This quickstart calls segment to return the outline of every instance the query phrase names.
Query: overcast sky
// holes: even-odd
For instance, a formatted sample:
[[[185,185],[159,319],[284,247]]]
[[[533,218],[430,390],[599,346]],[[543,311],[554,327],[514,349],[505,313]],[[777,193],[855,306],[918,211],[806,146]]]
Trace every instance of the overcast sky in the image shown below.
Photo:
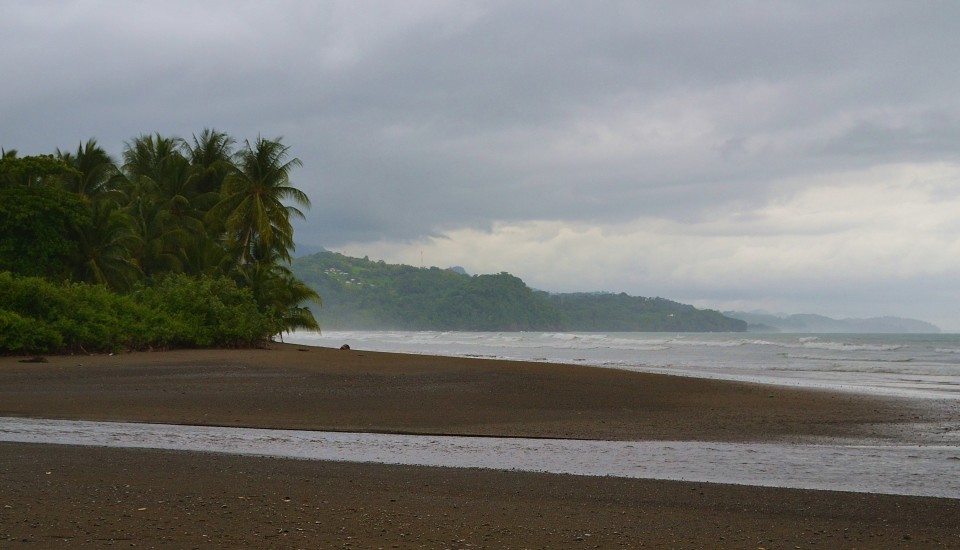
[[[471,273],[511,272],[536,288],[552,291],[611,291],[668,298],[702,307],[853,317],[896,315],[926,320],[960,332],[960,3],[953,1],[521,1],[96,1],[6,0],[0,20],[0,147],[29,155],[71,149],[92,136],[118,158],[125,142],[148,132],[188,138],[208,127],[240,138],[281,137],[303,164],[292,179],[314,201],[306,220],[295,225],[298,243],[391,262],[464,267]]]

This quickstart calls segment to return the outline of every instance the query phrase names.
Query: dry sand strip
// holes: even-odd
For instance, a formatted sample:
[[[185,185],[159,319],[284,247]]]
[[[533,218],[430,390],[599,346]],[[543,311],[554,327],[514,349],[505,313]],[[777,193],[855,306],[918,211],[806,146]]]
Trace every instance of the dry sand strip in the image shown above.
[[[960,548],[960,500],[763,488],[740,486],[492,471],[291,460],[183,452],[4,443],[0,445],[0,548],[674,548]]]

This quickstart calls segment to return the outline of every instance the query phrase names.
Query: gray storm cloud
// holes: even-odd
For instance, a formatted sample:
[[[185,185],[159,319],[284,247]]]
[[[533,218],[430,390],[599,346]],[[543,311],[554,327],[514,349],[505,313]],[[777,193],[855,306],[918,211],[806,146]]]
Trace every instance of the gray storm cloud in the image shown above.
[[[625,291],[694,300],[701,304],[793,308],[823,303],[835,315],[909,314],[960,329],[960,323],[943,304],[960,298],[948,283],[960,273],[953,208],[960,193],[960,33],[955,32],[960,6],[950,2],[385,2],[226,2],[12,1],[0,21],[4,83],[0,90],[0,146],[30,155],[71,147],[93,136],[118,156],[124,142],[144,132],[187,136],[211,126],[241,138],[282,136],[305,165],[293,179],[313,199],[314,207],[296,228],[300,243],[409,261],[424,249],[439,266],[471,262],[474,271],[510,270],[545,289]],[[822,300],[849,284],[848,299]]]

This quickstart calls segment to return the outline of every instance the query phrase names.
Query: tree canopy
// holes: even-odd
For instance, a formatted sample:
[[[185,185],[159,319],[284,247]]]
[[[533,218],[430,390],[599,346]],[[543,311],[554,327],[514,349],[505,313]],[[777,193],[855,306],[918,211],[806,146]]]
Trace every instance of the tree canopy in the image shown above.
[[[291,183],[291,172],[301,164],[281,138],[246,140],[236,149],[237,140],[217,130],[205,129],[188,141],[179,137],[145,133],[126,143],[119,164],[92,138],[71,151],[56,150],[54,154],[20,157],[15,150],[4,150],[0,158],[0,272],[60,285],[93,284],[114,293],[128,295],[186,280],[207,281],[211,289],[227,292],[226,280],[244,292],[259,314],[270,321],[253,323],[263,328],[262,340],[295,328],[319,328],[306,302],[319,303],[319,295],[292,275],[288,267],[294,247],[291,217],[304,217],[302,208],[310,208],[309,198]],[[0,315],[22,314],[10,309],[8,300],[0,300]]]

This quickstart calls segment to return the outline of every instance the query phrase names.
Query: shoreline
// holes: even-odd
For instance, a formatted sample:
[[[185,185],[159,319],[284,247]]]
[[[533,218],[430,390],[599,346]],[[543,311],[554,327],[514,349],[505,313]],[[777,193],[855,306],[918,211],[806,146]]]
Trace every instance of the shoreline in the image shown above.
[[[631,548],[960,547],[960,500],[936,498],[486,470],[314,461],[186,452],[0,442],[0,540],[9,545],[93,548],[114,545],[163,548],[207,546],[229,548],[359,547],[364,548]],[[906,423],[954,422],[956,412],[909,400],[610,370],[583,366],[396,354],[278,344],[263,350],[186,350],[95,356],[50,356],[47,363],[19,363],[20,357],[0,357],[0,416],[11,416],[344,431],[404,431],[408,433],[663,441],[798,442],[905,438]]]
[[[960,500],[960,483],[956,465],[958,446],[826,444],[736,443],[681,441],[612,441],[409,435],[259,429],[137,423],[36,419],[0,417],[0,441],[7,442],[212,453],[307,460],[547,473],[634,479],[684,480],[691,482],[934,497]]]
[[[0,357],[0,416],[143,422],[305,430],[541,438],[628,440],[765,441],[804,442],[848,438],[887,440],[911,436],[902,425],[947,421],[954,413],[939,402],[600,368],[578,365],[345,350],[290,344],[272,344],[269,348],[249,350],[181,350],[85,356],[49,356],[46,363],[21,363],[19,357]]]
[[[814,369],[809,372],[802,366],[768,370],[754,364],[745,369],[739,368],[721,348],[737,349],[741,345],[753,346],[760,344],[791,354],[791,348],[803,349],[810,345],[813,354],[835,349],[842,353],[863,349],[877,346],[886,352],[901,348],[900,344],[892,345],[862,339],[889,336],[880,334],[756,334],[756,338],[743,339],[729,333],[626,333],[627,350],[642,361],[632,360],[622,354],[610,355],[604,352],[594,352],[608,339],[619,341],[621,333],[483,333],[497,336],[490,339],[483,337],[475,347],[471,342],[473,333],[455,333],[448,339],[445,333],[429,333],[411,332],[411,343],[397,337],[403,331],[385,331],[382,340],[378,331],[326,331],[322,334],[306,331],[291,333],[289,340],[294,343],[333,347],[339,347],[340,343],[356,341],[379,351],[556,363],[719,380],[907,399],[928,399],[932,401],[960,401],[956,384],[942,385],[935,377],[914,379],[908,374],[889,381],[860,377],[838,380],[829,373]],[[718,345],[722,367],[703,367],[685,350]],[[553,337],[584,341],[582,345],[551,347]],[[899,364],[913,363],[914,357],[901,357],[892,361]],[[508,343],[504,348],[498,345],[498,337],[505,337]],[[778,362],[781,358],[771,356],[761,363]],[[525,344],[514,348],[515,334]],[[547,338],[541,349],[540,338]],[[856,357],[850,356],[845,359],[856,361]],[[912,335],[896,335],[909,339]],[[925,336],[952,336],[939,334]]]

